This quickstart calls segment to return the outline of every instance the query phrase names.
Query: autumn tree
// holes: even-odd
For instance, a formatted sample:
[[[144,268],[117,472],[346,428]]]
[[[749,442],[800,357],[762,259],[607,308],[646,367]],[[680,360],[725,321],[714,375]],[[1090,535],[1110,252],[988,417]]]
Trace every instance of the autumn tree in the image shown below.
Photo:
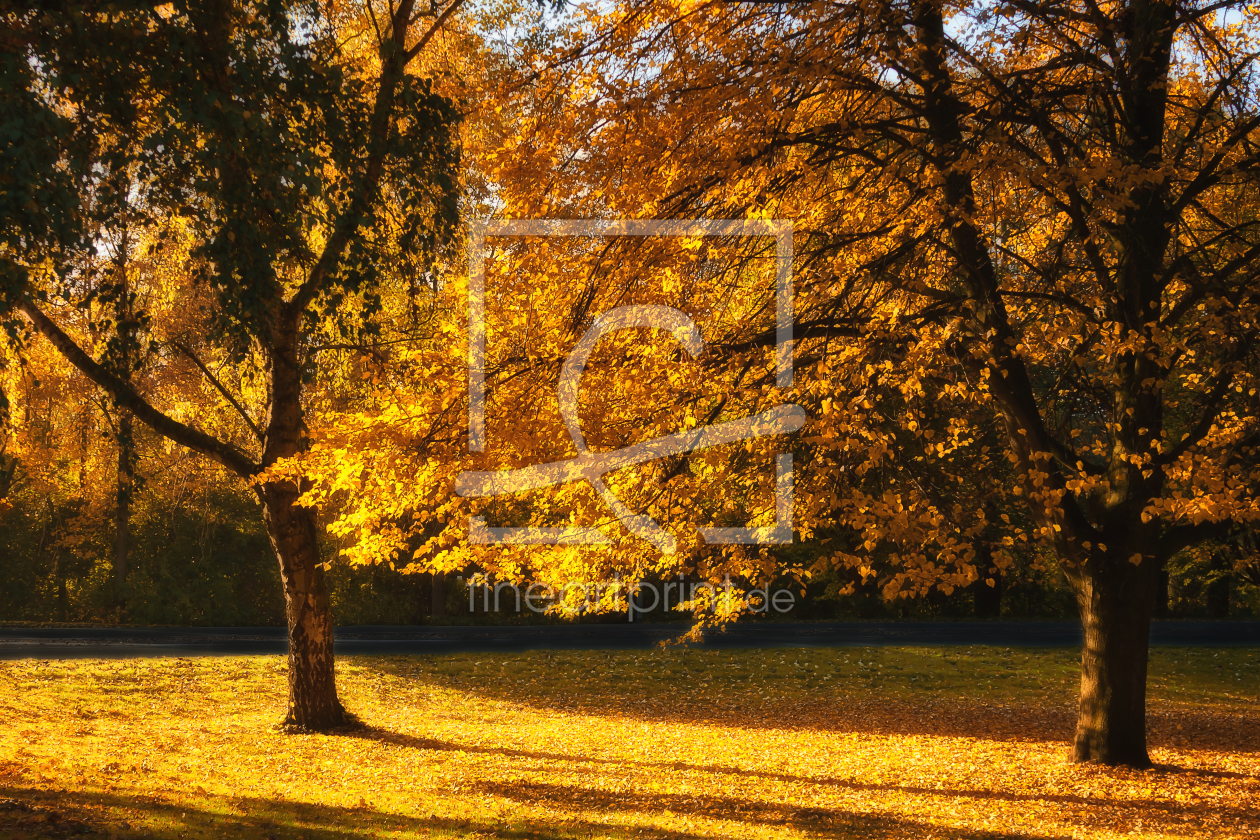
[[[335,688],[330,607],[319,555],[315,511],[296,504],[302,487],[268,471],[307,448],[307,391],[322,340],[370,333],[383,281],[405,272],[423,274],[454,223],[458,157],[453,103],[409,67],[460,4],[424,9],[407,0],[380,13],[369,7],[352,14],[316,3],[93,4],[52,11],[7,7],[6,124],[20,138],[17,166],[6,170],[4,264],[6,307],[10,307],[136,420],[250,482],[260,502],[284,583],[290,639],[288,724],[320,731],[347,722]],[[85,273],[100,241],[141,225],[156,227],[177,222],[188,231],[186,275],[168,281],[201,289],[199,349],[238,371],[237,383],[257,371],[263,413],[254,415],[203,361],[197,365],[239,415],[238,433],[205,431],[193,411],[165,412],[124,378],[118,365],[94,357],[65,317],[104,293]],[[125,284],[113,283],[107,291],[126,306]],[[135,179],[129,189],[118,189],[124,171]]]
[[[849,565],[882,577],[888,598],[984,579],[1026,543],[1051,547],[1075,594],[1085,632],[1075,760],[1149,766],[1144,729],[1147,638],[1160,571],[1173,553],[1257,519],[1256,402],[1257,140],[1255,14],[1246,4],[1135,0],[1102,5],[1051,0],[971,4],[870,1],[850,4],[759,4],[631,2],[594,13],[538,53],[520,90],[549,103],[502,156],[505,212],[523,215],[778,217],[796,222],[798,386],[790,396],[814,410],[807,471],[827,504],[810,504],[800,524],[860,537],[839,550],[823,549],[818,566]],[[754,331],[729,349],[768,344],[772,335]]]

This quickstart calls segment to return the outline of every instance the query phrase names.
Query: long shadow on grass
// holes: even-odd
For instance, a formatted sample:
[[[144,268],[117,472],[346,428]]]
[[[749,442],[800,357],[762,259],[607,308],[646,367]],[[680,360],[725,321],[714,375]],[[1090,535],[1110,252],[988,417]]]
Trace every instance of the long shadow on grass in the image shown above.
[[[1063,743],[1065,751],[1076,729],[1075,697],[1031,705],[991,703],[970,699],[928,695],[916,698],[858,697],[821,690],[812,698],[795,696],[752,702],[733,693],[723,697],[688,692],[685,687],[667,685],[656,697],[624,692],[615,680],[587,679],[578,691],[565,686],[558,676],[552,694],[511,678],[462,680],[455,676],[429,673],[419,677],[407,669],[407,661],[375,660],[372,666],[405,679],[544,709],[599,716],[619,716],[649,721],[756,729],[823,731],[885,735],[922,735],[989,739],[1025,743]],[[1148,709],[1148,738],[1152,748],[1200,749],[1236,753],[1260,752],[1260,717],[1233,711]]]
[[[1073,821],[1087,825],[1112,827],[1116,816],[1140,817],[1147,829],[1199,828],[1209,816],[1221,827],[1246,831],[1260,823],[1260,811],[1205,803],[1191,803],[1154,799],[1114,799],[1066,794],[1026,793],[979,789],[936,788],[825,777],[806,776],[717,765],[698,765],[677,761],[638,761],[455,743],[369,727],[345,733],[355,737],[410,749],[484,754],[535,761],[639,767],[680,772],[697,772],[876,793],[893,793],[956,799],[970,799],[1033,803],[1042,802],[1075,807]],[[691,796],[663,798],[653,795],[651,801],[676,799],[680,801],[664,804],[659,809],[740,820],[761,814],[766,822],[787,824],[798,818],[809,820],[811,814],[824,822],[838,820],[847,813],[720,797]],[[562,791],[572,791],[579,800],[618,802],[644,798],[638,794],[609,793],[595,789],[526,784],[517,782],[502,789],[486,786],[485,791],[517,800],[512,793],[528,789],[526,801],[556,799]],[[1257,777],[1223,771],[1188,771],[1173,767],[1160,767],[1163,772],[1199,774],[1214,777],[1253,779]],[[637,807],[619,807],[615,810],[641,810]]]
[[[476,788],[482,792],[523,803],[542,804],[573,810],[640,813],[665,811],[724,820],[795,828],[815,836],[881,838],[968,838],[972,840],[1011,840],[1034,837],[1050,838],[1051,836],[947,828],[880,814],[862,813],[832,808],[804,807],[715,795],[686,795],[599,790],[586,787],[517,781],[510,783],[484,783]]]
[[[368,807],[350,808],[254,798],[208,797],[204,808],[166,802],[153,797],[93,792],[70,792],[0,787],[0,797],[14,800],[20,807],[0,811],[0,837],[68,838],[96,832],[119,838],[145,838],[230,837],[245,840],[282,840],[287,837],[308,840],[377,840],[382,832],[404,832],[407,837],[428,837],[434,834],[515,840],[561,840],[599,835],[628,838],[641,836],[640,827],[569,819],[562,824],[547,824],[531,819],[529,826],[432,816],[413,817],[376,811]],[[653,829],[651,835],[662,840],[707,840],[711,838],[686,832]]]
[[[277,839],[302,837],[306,840],[369,840],[384,832],[405,832],[405,836],[428,837],[436,832],[513,840],[539,840],[601,836],[663,840],[711,840],[712,836],[623,823],[568,818],[550,825],[531,817],[528,825],[508,825],[471,818],[415,817],[378,812],[368,807],[352,808],[252,798],[209,797],[201,808],[141,795],[0,787],[0,799],[12,799],[24,807],[0,812],[0,836],[73,837],[93,830],[120,838],[185,838],[190,836]],[[527,805],[543,805],[589,811],[634,813],[671,811],[739,822],[807,828],[813,836],[895,840],[929,836],[946,840],[1067,840],[1060,836],[956,830],[888,816],[815,808],[803,809],[724,797],[690,797],[613,793],[584,788],[527,783],[482,785],[478,791]]]

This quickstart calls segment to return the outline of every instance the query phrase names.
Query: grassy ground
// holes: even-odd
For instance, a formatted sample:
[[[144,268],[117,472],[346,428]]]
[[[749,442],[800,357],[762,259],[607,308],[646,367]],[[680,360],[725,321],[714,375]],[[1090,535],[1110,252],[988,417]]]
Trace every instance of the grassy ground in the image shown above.
[[[342,698],[368,725],[362,731],[328,736],[283,734],[273,727],[281,715],[286,677],[279,657],[0,663],[0,838],[67,837],[94,831],[98,836],[179,838],[659,838],[665,840],[748,837],[979,838],[1260,837],[1260,650],[1155,649],[1152,655],[1150,730],[1157,770],[1143,773],[1065,763],[1077,677],[1075,652],[1063,650],[849,648],[828,650],[581,652],[344,659],[340,666]]]

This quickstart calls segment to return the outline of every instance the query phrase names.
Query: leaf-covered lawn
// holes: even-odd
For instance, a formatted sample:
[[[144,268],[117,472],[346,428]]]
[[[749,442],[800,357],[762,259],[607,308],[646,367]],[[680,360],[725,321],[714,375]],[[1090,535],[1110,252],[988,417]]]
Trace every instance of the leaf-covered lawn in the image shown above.
[[[340,666],[343,701],[368,724],[363,731],[337,735],[288,735],[276,730],[285,697],[284,665],[280,657],[0,663],[0,801],[0,838],[66,837],[89,831],[121,837],[367,838],[372,837],[595,838],[872,837],[879,838],[1260,837],[1260,650],[1155,649],[1152,655],[1151,738],[1157,770],[1147,773],[1066,764],[1076,680],[1076,653],[1064,650],[850,648],[817,650],[596,652],[345,658]]]

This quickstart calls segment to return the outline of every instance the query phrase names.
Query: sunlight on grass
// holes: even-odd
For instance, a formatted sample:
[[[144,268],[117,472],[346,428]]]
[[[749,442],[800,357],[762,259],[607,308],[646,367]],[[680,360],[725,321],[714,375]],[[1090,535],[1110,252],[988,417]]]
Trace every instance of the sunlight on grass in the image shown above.
[[[285,675],[280,657],[0,663],[0,801],[0,837],[63,837],[94,828],[107,836],[295,838],[444,837],[548,838],[1011,837],[1260,837],[1260,650],[1156,649],[1152,655],[1151,732],[1157,771],[1146,773],[1065,764],[1076,684],[1076,653],[1067,650],[849,648],[751,651],[552,652],[345,658],[340,667],[343,699],[368,728],[339,735],[285,735],[275,729],[284,701]]]

